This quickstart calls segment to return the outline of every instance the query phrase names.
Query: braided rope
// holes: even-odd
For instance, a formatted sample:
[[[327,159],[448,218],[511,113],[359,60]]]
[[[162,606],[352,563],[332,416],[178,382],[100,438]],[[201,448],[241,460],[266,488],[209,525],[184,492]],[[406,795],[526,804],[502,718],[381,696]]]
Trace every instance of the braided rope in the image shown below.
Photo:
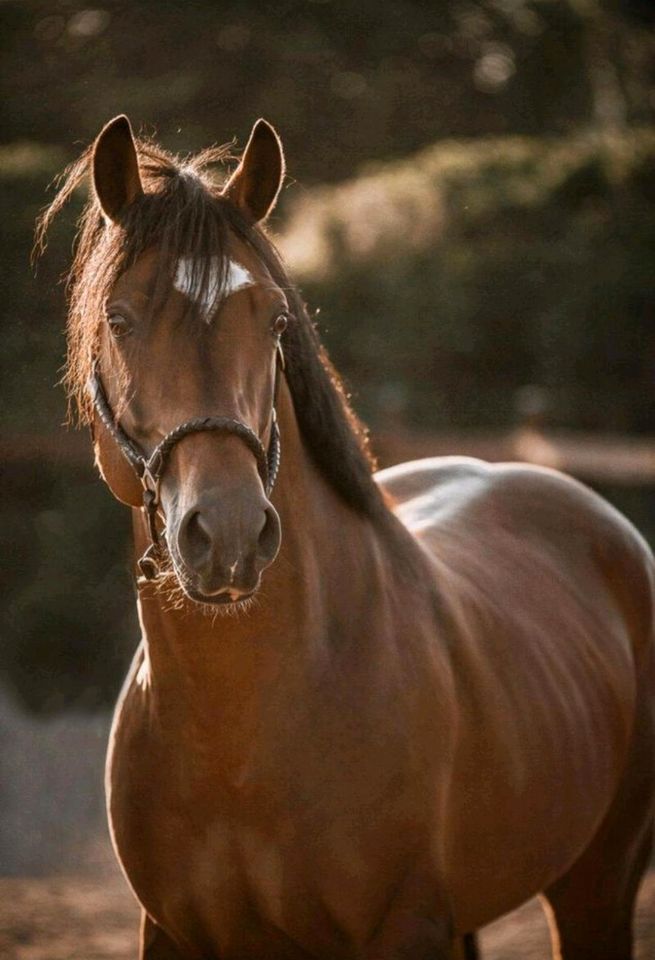
[[[214,431],[237,436],[246,444],[255,457],[260,475],[268,493],[273,487],[279,468],[280,455],[279,432],[275,415],[268,454],[257,436],[247,425],[233,418],[225,417],[204,417],[194,418],[177,426],[163,438],[148,458],[115,420],[106,396],[104,386],[95,367],[88,383],[88,389],[98,416],[140,478],[148,471],[154,479],[160,479],[172,450],[176,444],[186,436],[193,433]]]
[[[87,387],[95,409],[101,421],[135,471],[144,488],[142,508],[146,517],[151,544],[138,564],[146,581],[156,579],[166,539],[159,533],[156,522],[159,503],[159,484],[172,450],[185,437],[194,433],[214,431],[239,437],[253,454],[267,495],[270,496],[278,475],[281,457],[280,435],[275,408],[273,405],[270,444],[267,452],[256,434],[245,423],[229,417],[202,417],[190,419],[170,431],[155,448],[149,458],[144,455],[140,448],[116,421],[108,401],[96,364],[95,363]],[[277,393],[277,379],[274,393]]]
[[[229,417],[203,417],[192,419],[181,424],[167,434],[155,449],[146,464],[153,477],[157,478],[161,477],[173,448],[185,437],[193,433],[214,431],[239,437],[251,451],[256,459],[259,472],[266,488],[268,485],[268,465],[266,452],[261,442],[254,432],[242,422]]]
[[[95,364],[87,384],[87,388],[92,400],[95,410],[104,426],[118,445],[126,458],[141,478],[144,467],[147,461],[138,447],[116,422]]]
[[[273,407],[273,413],[271,429],[271,434],[267,458],[267,473],[266,494],[269,496],[276,482],[279,471],[281,459],[281,451],[280,434],[275,407]]]

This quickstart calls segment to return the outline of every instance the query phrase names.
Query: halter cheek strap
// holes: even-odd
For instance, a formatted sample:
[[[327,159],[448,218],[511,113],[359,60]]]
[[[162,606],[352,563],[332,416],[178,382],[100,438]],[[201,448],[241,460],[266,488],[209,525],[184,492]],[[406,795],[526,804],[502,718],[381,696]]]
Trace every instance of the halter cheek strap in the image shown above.
[[[213,416],[194,418],[184,422],[170,431],[147,457],[139,446],[124,430],[116,419],[109,402],[95,361],[87,386],[95,411],[102,423],[134,470],[143,487],[143,509],[151,542],[138,564],[143,578],[148,581],[157,579],[166,552],[165,529],[160,532],[157,523],[157,515],[160,510],[160,489],[162,477],[173,449],[185,437],[191,434],[211,431],[239,437],[254,455],[267,497],[271,494],[278,475],[281,456],[280,437],[275,404],[277,397],[279,367],[284,368],[284,359],[281,346],[278,342],[273,405],[271,412],[271,426],[269,446],[267,451],[258,436],[243,422],[229,417]]]

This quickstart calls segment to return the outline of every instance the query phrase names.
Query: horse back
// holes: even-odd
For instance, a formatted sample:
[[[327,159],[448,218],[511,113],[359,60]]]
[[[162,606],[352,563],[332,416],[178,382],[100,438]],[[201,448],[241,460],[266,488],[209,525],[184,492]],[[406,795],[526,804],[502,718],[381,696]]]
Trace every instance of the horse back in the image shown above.
[[[555,470],[519,463],[493,464],[467,457],[438,457],[404,463],[377,473],[376,479],[385,492],[396,515],[432,557],[437,578],[457,574],[474,585],[488,579],[494,596],[502,598],[505,583],[516,569],[531,555],[538,558],[530,601],[540,594],[536,569],[542,565],[556,566],[559,581],[567,583],[570,592],[576,594],[581,605],[591,605],[589,591],[593,585],[601,588],[594,600],[618,606],[630,631],[633,652],[638,661],[642,651],[652,646],[655,587],[655,560],[647,544],[633,525],[604,499],[576,480]]]

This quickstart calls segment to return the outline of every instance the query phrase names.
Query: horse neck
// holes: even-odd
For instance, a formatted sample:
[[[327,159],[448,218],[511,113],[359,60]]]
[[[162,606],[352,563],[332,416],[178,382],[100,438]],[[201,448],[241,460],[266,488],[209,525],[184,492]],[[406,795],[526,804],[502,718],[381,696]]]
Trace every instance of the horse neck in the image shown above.
[[[276,561],[264,574],[262,585],[252,606],[233,615],[210,615],[186,599],[178,608],[150,585],[141,590],[139,608],[152,689],[167,699],[203,710],[209,700],[214,722],[217,709],[230,711],[229,700],[233,697],[242,722],[245,700],[274,677],[278,694],[280,685],[298,686],[304,674],[331,655],[331,647],[337,642],[342,655],[350,646],[362,656],[361,638],[377,636],[381,644],[392,632],[381,625],[394,618],[390,605],[397,592],[390,580],[392,546],[376,523],[349,507],[316,468],[303,445],[287,389],[280,392],[278,411],[282,441],[282,463],[273,498],[282,523],[282,545]],[[143,520],[137,512],[135,527],[137,556],[146,548]]]

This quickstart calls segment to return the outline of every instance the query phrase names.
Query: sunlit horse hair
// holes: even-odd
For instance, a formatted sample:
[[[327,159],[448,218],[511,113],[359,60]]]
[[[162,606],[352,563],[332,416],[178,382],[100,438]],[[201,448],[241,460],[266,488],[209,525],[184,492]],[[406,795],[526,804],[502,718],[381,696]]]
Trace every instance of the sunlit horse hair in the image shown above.
[[[119,225],[109,225],[92,190],[80,218],[74,257],[68,276],[69,311],[68,328],[68,355],[64,382],[82,423],[90,422],[91,406],[86,386],[97,350],[100,323],[108,294],[117,278],[147,250],[157,246],[158,263],[150,309],[156,311],[170,285],[176,260],[182,256],[191,258],[195,275],[191,278],[198,297],[189,300],[186,312],[190,337],[200,316],[198,304],[207,298],[210,291],[221,287],[227,265],[226,242],[230,230],[247,242],[264,262],[275,282],[287,292],[294,321],[285,336],[286,374],[302,434],[318,466],[353,507],[381,520],[388,514],[372,477],[374,466],[366,431],[349,404],[344,387],[319,340],[300,295],[289,279],[274,245],[259,225],[248,223],[235,206],[224,199],[212,168],[230,159],[230,145],[209,148],[191,156],[177,157],[145,138],[136,141],[145,194],[127,209]],[[57,195],[38,221],[36,251],[44,249],[49,226],[73,193],[88,177],[93,152],[90,147],[64,172]],[[219,283],[212,271],[217,258],[220,265]]]

